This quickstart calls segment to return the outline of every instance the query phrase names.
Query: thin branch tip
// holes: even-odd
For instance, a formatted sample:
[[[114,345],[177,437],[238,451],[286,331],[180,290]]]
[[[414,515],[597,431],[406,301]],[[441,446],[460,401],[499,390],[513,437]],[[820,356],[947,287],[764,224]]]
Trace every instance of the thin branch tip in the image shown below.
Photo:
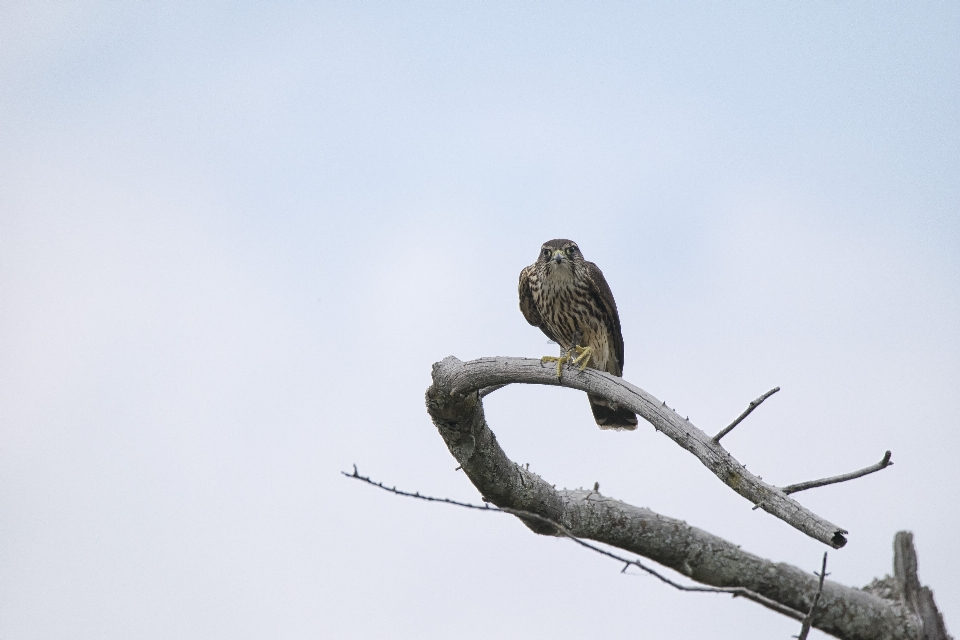
[[[859,478],[879,471],[893,465],[891,458],[892,454],[890,450],[887,450],[880,462],[856,471],[831,477],[789,485],[780,489],[786,494],[790,494],[809,489],[847,481]]]
[[[781,387],[777,386],[749,403],[747,409],[730,424],[715,435],[712,439],[714,443],[719,443],[720,439],[726,435],[738,425],[768,398],[774,394],[780,391]]]
[[[827,561],[827,552],[824,552],[821,569],[820,573],[814,572],[814,574],[819,576],[819,580],[818,587],[813,599],[812,605],[808,614],[803,618],[800,634],[797,636],[798,640],[806,640],[808,634],[813,621],[815,612],[822,594],[825,576],[828,575],[826,571]]]

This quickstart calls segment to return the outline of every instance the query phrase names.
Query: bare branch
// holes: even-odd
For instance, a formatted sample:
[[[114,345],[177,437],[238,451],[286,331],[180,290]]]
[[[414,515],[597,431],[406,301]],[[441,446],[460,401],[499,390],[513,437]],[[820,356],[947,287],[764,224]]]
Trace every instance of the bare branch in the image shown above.
[[[421,495],[419,492],[411,493],[400,490],[395,487],[388,487],[367,477],[359,475],[356,465],[353,465],[354,469],[352,474],[341,471],[341,474],[347,477],[357,479],[371,485],[400,496],[410,497],[432,502],[440,502],[473,509],[489,511],[502,511],[495,507],[491,507],[487,504],[481,505],[476,505],[457,501],[446,498],[439,498]]]
[[[600,542],[649,559],[704,585],[722,588],[743,588],[798,612],[809,611],[810,595],[819,587],[815,576],[787,564],[770,562],[740,549],[737,545],[680,521],[586,490],[559,490],[536,474],[509,459],[485,421],[482,401],[474,390],[504,382],[558,384],[554,372],[534,361],[492,358],[465,364],[452,357],[434,365],[433,384],[426,392],[427,409],[446,446],[483,498],[501,508],[540,515],[544,520],[524,515],[517,515],[530,530],[543,535],[566,535],[557,528],[558,524],[577,539]],[[919,620],[903,606],[868,592],[825,580],[813,627],[846,640],[920,640]],[[670,429],[677,439],[699,443],[685,448],[709,451],[717,460],[728,454],[705,434],[696,435],[681,417],[658,413],[661,403],[626,382],[588,369],[584,374],[564,375],[564,385],[601,393],[649,418],[661,430]],[[785,494],[771,487],[770,491],[786,498]]]
[[[418,492],[412,493],[400,490],[395,487],[388,487],[367,477],[359,475],[355,464],[353,473],[341,472],[346,477],[356,479],[396,495],[415,498],[427,501],[444,503],[482,511],[506,513],[522,519],[532,519],[555,528],[562,535],[583,547],[624,564],[621,573],[625,573],[627,568],[634,566],[651,575],[668,585],[682,591],[708,593],[721,593],[752,600],[776,612],[799,621],[804,619],[804,614],[742,587],[703,587],[684,585],[670,579],[637,560],[632,560],[591,544],[577,537],[560,524],[534,512],[504,507],[500,508],[461,502],[445,498],[440,498],[422,495]]]
[[[449,395],[463,396],[493,385],[515,383],[559,385],[595,394],[632,410],[697,458],[727,485],[749,501],[813,538],[834,548],[846,545],[846,530],[813,513],[782,492],[751,473],[717,442],[650,394],[621,378],[593,369],[567,369],[561,379],[557,379],[555,367],[543,365],[540,360],[520,358],[483,358],[464,363],[452,356],[434,365],[434,380],[440,380]]]
[[[713,441],[717,442],[731,431],[761,404],[768,398],[780,390],[779,386],[770,390],[750,403],[745,411],[729,425],[713,437]]]
[[[856,471],[832,477],[816,480],[793,484],[782,488],[781,491],[785,494],[790,494],[809,489],[819,487],[851,480],[876,472],[893,465],[891,459],[891,451],[888,450],[880,462]]]
[[[824,552],[821,571],[819,574],[819,582],[817,591],[814,596],[812,605],[807,615],[803,619],[801,630],[797,640],[806,640],[808,634],[811,627],[812,621],[823,590],[823,583],[826,575],[827,556],[827,552]]]

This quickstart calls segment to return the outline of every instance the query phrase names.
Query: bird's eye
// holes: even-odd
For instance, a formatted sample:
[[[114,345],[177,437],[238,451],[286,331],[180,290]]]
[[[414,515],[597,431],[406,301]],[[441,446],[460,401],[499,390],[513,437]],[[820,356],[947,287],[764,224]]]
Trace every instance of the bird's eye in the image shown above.
[[[566,248],[566,252],[571,255],[572,255],[576,252],[577,248],[573,246]]]
[[[545,256],[545,257],[550,255],[550,253],[549,249],[544,248],[542,251],[543,256]]]

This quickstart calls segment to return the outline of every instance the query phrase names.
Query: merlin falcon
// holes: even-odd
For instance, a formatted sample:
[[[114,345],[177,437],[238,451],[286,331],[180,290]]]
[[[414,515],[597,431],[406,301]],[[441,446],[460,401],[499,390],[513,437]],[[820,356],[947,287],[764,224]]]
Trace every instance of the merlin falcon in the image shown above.
[[[537,261],[521,271],[519,282],[520,309],[528,323],[539,328],[550,339],[561,346],[561,357],[546,356],[542,360],[557,362],[557,376],[561,377],[562,367],[566,362],[607,372],[618,377],[622,376],[624,361],[624,347],[617,307],[610,289],[600,269],[593,263],[585,260],[576,243],[566,239],[554,239],[543,244]],[[602,429],[637,429],[637,418],[634,413],[598,396],[587,394],[596,424]]]

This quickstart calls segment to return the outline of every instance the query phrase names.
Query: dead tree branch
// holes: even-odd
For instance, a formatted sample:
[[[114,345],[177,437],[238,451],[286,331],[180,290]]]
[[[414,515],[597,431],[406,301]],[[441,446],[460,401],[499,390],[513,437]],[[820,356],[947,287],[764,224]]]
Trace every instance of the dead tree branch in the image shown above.
[[[880,462],[856,471],[832,477],[789,485],[780,489],[784,494],[790,494],[809,489],[847,481],[851,480],[876,472],[893,465],[891,458],[891,451],[888,450]]]
[[[464,363],[452,356],[434,365],[435,388],[440,385],[454,395],[466,395],[488,387],[516,383],[559,385],[596,394],[632,410],[697,458],[721,480],[744,498],[813,538],[837,549],[845,545],[847,531],[805,508],[779,489],[766,483],[750,472],[716,441],[647,392],[622,379],[594,369],[567,369],[559,381],[552,366],[544,366],[540,360],[520,358],[483,358]]]
[[[674,570],[701,584],[723,588],[740,587],[798,612],[808,612],[819,583],[814,576],[788,564],[770,562],[740,549],[737,545],[674,519],[587,490],[558,490],[538,476],[507,458],[487,424],[478,390],[495,384],[518,382],[557,384],[555,374],[535,360],[489,358],[466,364],[449,357],[433,367],[433,382],[426,395],[428,412],[452,455],[485,500],[504,510],[535,514],[542,519],[518,515],[523,523],[534,532],[546,535],[565,535],[556,525],[580,540],[592,540],[642,556]],[[921,640],[921,620],[907,607],[865,591],[825,580],[812,626],[846,640]],[[662,430],[669,428],[679,440],[710,441],[706,435],[695,436],[686,421],[658,411],[661,403],[626,382],[588,369],[583,375],[566,375],[563,384],[603,395],[640,413]],[[718,444],[708,449],[719,460]]]
[[[729,425],[722,430],[713,437],[713,441],[717,442],[731,431],[761,404],[768,398],[780,390],[779,386],[767,392],[750,403],[745,411]]]
[[[346,477],[355,479],[394,494],[432,502],[439,502],[481,511],[504,513],[521,518],[532,519],[556,528],[559,533],[581,546],[625,564],[620,573],[625,573],[630,566],[634,566],[651,575],[668,585],[685,592],[713,593],[721,593],[752,600],[780,614],[801,621],[805,618],[803,614],[770,599],[741,587],[732,587],[724,588],[683,585],[672,580],[637,560],[632,560],[596,546],[576,537],[560,524],[535,513],[516,509],[491,507],[487,504],[477,505],[444,498],[440,498],[423,495],[418,492],[412,493],[400,490],[395,487],[388,487],[365,476],[360,475],[355,464],[353,473],[341,472]]]
[[[507,512],[502,509],[489,506],[489,504],[479,505],[453,500],[446,498],[440,498],[423,495],[418,492],[411,493],[392,487],[388,487],[381,483],[374,481],[368,477],[360,475],[356,466],[357,465],[353,465],[353,473],[341,472],[341,474],[347,477],[356,479],[391,493],[405,497],[409,497],[431,502],[439,502],[467,508],[486,511]]]
[[[801,633],[797,636],[798,640],[806,640],[823,590],[823,585],[826,574],[827,556],[827,552],[824,552],[821,571],[819,574],[819,582],[817,591],[814,596],[812,604],[808,614],[804,618],[802,622]]]

